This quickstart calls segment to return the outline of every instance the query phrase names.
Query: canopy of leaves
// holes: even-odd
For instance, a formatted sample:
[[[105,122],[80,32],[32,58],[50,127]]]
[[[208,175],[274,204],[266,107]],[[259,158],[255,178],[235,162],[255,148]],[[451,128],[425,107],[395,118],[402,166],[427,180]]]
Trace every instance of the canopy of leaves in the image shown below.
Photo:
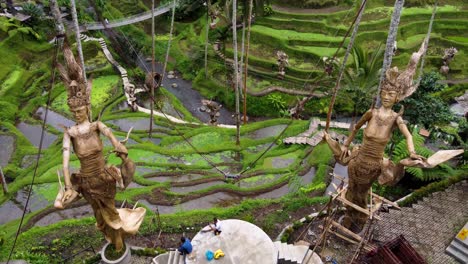
[[[421,80],[419,87],[413,95],[401,102],[405,109],[404,117],[412,124],[417,124],[422,125],[427,128],[431,128],[435,125],[448,124],[453,118],[448,106],[442,99],[433,95],[433,93],[443,90],[445,86],[436,82],[442,78],[437,72],[431,72],[430,73],[424,74]]]
[[[346,100],[351,100],[354,104],[354,113],[363,113],[368,110],[372,102],[373,95],[375,97],[379,79],[379,70],[382,64],[382,59],[383,49],[381,44],[372,53],[368,53],[360,46],[356,45],[353,47],[352,66],[346,68],[344,75],[344,93],[340,95]]]
[[[43,11],[40,7],[35,4],[31,2],[27,2],[22,5],[23,11],[25,14],[29,15],[33,18],[36,19],[40,19],[44,15]]]

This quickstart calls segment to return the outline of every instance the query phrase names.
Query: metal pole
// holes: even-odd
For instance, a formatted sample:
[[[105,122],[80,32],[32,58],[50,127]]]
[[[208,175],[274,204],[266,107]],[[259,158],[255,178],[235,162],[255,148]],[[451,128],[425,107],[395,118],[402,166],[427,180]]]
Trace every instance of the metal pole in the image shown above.
[[[8,188],[7,185],[2,169],[1,165],[0,168],[0,179],[2,186],[4,195],[5,194],[9,193],[8,192]]]

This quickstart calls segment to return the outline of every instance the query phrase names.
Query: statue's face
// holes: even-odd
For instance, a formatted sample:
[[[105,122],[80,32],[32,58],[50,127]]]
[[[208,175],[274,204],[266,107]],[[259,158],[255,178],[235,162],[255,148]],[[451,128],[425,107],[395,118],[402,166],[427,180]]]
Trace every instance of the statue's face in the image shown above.
[[[383,106],[387,108],[391,108],[397,101],[398,97],[398,95],[397,91],[389,90],[382,90],[380,95],[381,97],[381,101]]]
[[[75,120],[77,123],[81,123],[87,120],[88,119],[88,115],[87,108],[86,106],[82,106],[74,109],[71,109],[71,111],[74,116]]]

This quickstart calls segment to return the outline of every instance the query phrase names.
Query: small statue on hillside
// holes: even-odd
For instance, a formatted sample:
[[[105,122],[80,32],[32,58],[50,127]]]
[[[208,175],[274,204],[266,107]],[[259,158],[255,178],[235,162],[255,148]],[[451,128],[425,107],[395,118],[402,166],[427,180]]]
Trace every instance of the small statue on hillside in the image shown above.
[[[277,62],[279,69],[277,77],[284,80],[285,74],[285,68],[289,65],[288,58],[289,58],[287,54],[283,51],[277,51],[276,56],[277,54]]]
[[[136,112],[138,109],[136,102],[137,101],[135,93],[135,85],[129,82],[127,77],[123,77],[125,78],[122,78],[124,83],[124,89],[127,99],[127,103],[130,108],[133,112]]]
[[[213,125],[217,125],[217,119],[220,115],[220,113],[219,112],[222,107],[222,105],[216,102],[215,101],[202,99],[202,101],[201,101],[203,105],[200,109],[201,112],[205,112],[209,114],[210,118],[210,124]]]
[[[213,7],[209,10],[210,22],[210,29],[215,29],[217,24],[217,20],[220,14],[220,12],[217,8],[216,6],[211,6]]]
[[[452,47],[444,50],[444,55],[442,59],[443,61],[443,65],[441,66],[440,71],[442,74],[447,75],[450,69],[449,66],[450,62],[451,62],[458,51],[456,48]]]
[[[301,100],[297,99],[297,103],[293,108],[289,109],[289,112],[290,116],[294,119],[301,119],[302,117],[302,112],[304,111],[305,105],[305,104],[313,98],[312,96],[309,96],[305,97]]]
[[[146,75],[144,86],[146,92],[150,92],[153,85],[154,85],[154,89],[156,89],[161,85],[162,77],[160,73],[154,72],[153,74],[150,72],[149,71]]]
[[[455,97],[455,99],[461,106],[464,112],[465,119],[466,118],[468,118],[468,90],[465,90],[465,93],[462,95],[458,97]]]
[[[76,125],[65,129],[63,140],[63,169],[65,188],[60,190],[53,205],[59,209],[63,209],[72,202],[82,197],[91,205],[96,219],[96,225],[99,230],[104,233],[106,239],[115,246],[117,251],[122,250],[124,243],[124,237],[137,232],[146,212],[145,208],[127,209],[116,209],[115,205],[116,185],[124,189],[130,183],[135,171],[135,165],[128,157],[128,152],[125,146],[119,142],[108,127],[100,121],[94,122],[89,122],[89,115],[91,82],[86,86],[81,65],[77,63],[71,50],[68,45],[64,45],[64,55],[66,66],[58,65],[59,70],[62,80],[68,91],[68,105],[76,121]],[[120,168],[106,165],[103,153],[103,144],[100,138],[101,133],[110,139],[116,154],[123,160]],[[69,161],[72,148],[80,162],[80,172],[69,175]]]
[[[322,60],[324,64],[325,69],[324,71],[328,74],[326,75],[331,76],[334,70],[334,65],[339,63],[339,59],[334,57],[331,58],[327,57],[323,57]]]
[[[378,108],[368,110],[355,126],[351,134],[342,146],[325,133],[324,137],[332,150],[337,162],[348,166],[349,185],[345,196],[347,200],[367,210],[368,191],[376,180],[381,184],[394,185],[404,176],[404,166],[414,167],[431,168],[463,152],[459,150],[440,151],[427,159],[419,155],[415,151],[412,137],[402,117],[402,111],[396,113],[392,109],[395,103],[411,95],[418,88],[412,83],[418,62],[426,49],[426,40],[417,52],[413,53],[405,71],[399,72],[397,66],[387,70],[380,94],[382,106]],[[384,150],[393,133],[393,128],[398,128],[407,140],[407,146],[410,156],[396,164],[384,157]],[[351,207],[347,207],[345,216],[342,225],[355,231],[361,230],[367,219],[367,215]],[[367,122],[367,126],[364,130],[362,145],[355,147],[349,152],[349,147],[359,129]]]

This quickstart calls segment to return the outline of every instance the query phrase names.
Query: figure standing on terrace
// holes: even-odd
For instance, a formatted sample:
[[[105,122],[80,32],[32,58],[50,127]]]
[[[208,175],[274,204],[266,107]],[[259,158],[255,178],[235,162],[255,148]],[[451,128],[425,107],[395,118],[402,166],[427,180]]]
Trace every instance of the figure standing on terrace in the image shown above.
[[[449,66],[450,62],[454,59],[454,57],[458,52],[458,50],[456,48],[452,47],[444,50],[444,55],[442,59],[443,60],[443,64],[440,69],[440,72],[445,75],[447,75],[450,69]]]
[[[423,157],[416,154],[412,137],[402,117],[403,110],[397,113],[392,110],[394,104],[411,95],[417,88],[413,83],[413,78],[419,61],[426,48],[428,42],[424,41],[418,52],[413,53],[405,71],[399,72],[397,66],[387,70],[380,94],[382,106],[378,108],[368,110],[358,122],[343,146],[331,139],[329,135],[325,132],[324,137],[332,150],[337,162],[348,166],[349,184],[345,199],[365,209],[367,208],[368,191],[376,180],[381,184],[391,185],[396,183],[404,176],[404,166],[431,168],[461,152],[455,151],[442,159],[437,155],[435,163],[433,158],[429,162]],[[409,158],[402,160],[397,164],[384,157],[384,149],[391,137],[393,130],[396,126],[407,139],[407,147],[410,154]],[[367,220],[367,215],[356,210],[348,206],[342,225],[355,231],[361,230]],[[362,145],[355,147],[349,152],[349,147],[357,132],[364,124],[368,124],[364,130]]]
[[[284,79],[285,75],[285,68],[289,65],[288,58],[289,58],[287,54],[283,51],[277,51],[276,56],[277,54],[277,62],[279,69],[278,74],[278,78],[283,79]]]
[[[62,209],[82,196],[92,207],[96,220],[96,227],[104,233],[106,239],[115,246],[116,250],[120,251],[123,247],[125,237],[130,234],[135,234],[143,220],[146,210],[142,208],[132,209],[115,209],[116,184],[123,188],[130,182],[124,182],[133,175],[127,175],[135,172],[127,166],[131,162],[127,157],[127,148],[115,138],[110,129],[100,121],[94,122],[89,122],[90,92],[91,88],[90,81],[86,87],[81,65],[77,63],[70,48],[65,44],[64,49],[64,55],[66,66],[58,65],[61,77],[68,91],[68,104],[77,124],[65,129],[63,140],[63,169],[65,189],[61,189],[54,204],[56,208]],[[103,151],[103,144],[100,138],[101,133],[108,137],[115,149],[115,153],[123,160],[122,169],[112,166],[106,166]],[[71,145],[80,162],[80,172],[69,175],[69,162],[71,150]]]

